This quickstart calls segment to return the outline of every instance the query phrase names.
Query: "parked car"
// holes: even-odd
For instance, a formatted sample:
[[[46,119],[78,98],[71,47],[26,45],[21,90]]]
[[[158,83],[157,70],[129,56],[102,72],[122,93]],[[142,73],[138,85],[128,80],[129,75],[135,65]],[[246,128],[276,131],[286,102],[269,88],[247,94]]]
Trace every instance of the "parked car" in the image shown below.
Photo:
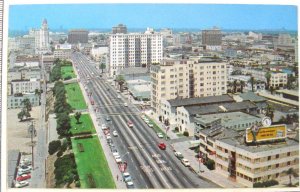
[[[115,157],[116,156],[120,156],[118,152],[113,152],[113,156]]]
[[[163,138],[164,136],[161,132],[157,132],[157,136],[160,138]]]
[[[128,107],[128,104],[126,103],[123,104],[125,105],[123,106]]]
[[[148,123],[148,126],[152,128],[154,125],[152,123]]]
[[[101,130],[107,129],[107,128],[106,124],[102,124],[101,128],[103,129]]]
[[[26,180],[31,178],[31,175],[29,174],[24,174],[16,178],[17,181],[21,181]]]
[[[166,144],[162,143],[159,143],[158,146],[161,150],[165,150],[166,148]]]
[[[179,159],[183,159],[184,158],[181,152],[176,152],[174,153],[177,158]]]
[[[118,158],[115,158],[116,162],[118,163],[122,163],[122,159],[120,157],[116,157]]]
[[[27,181],[19,181],[21,182],[17,182],[15,185],[16,188],[22,188],[29,185],[29,182]]]
[[[106,121],[111,121],[110,117],[108,115],[106,118]]]
[[[188,159],[183,158],[181,161],[181,162],[184,166],[189,167],[190,165],[189,161],[188,160]]]
[[[133,123],[130,121],[127,122],[128,127],[132,128],[133,127]]]
[[[123,179],[125,182],[129,182],[133,180],[132,179],[129,173],[128,172],[124,172],[123,175]]]
[[[130,189],[134,188],[134,185],[132,181],[128,181],[130,182],[126,182],[126,185],[128,189]]]
[[[121,99],[121,97],[122,96],[118,95],[117,98]]]
[[[117,138],[118,134],[116,130],[114,131],[112,132],[114,133],[112,133],[115,138],[116,136]]]
[[[19,168],[23,169],[27,169],[32,170],[32,167],[29,165],[20,164]]]

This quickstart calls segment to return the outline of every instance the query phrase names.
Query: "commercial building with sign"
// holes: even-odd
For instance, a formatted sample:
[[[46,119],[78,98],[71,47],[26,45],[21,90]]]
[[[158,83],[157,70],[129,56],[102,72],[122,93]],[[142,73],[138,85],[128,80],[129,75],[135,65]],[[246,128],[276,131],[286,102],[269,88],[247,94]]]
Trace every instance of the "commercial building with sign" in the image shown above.
[[[250,146],[245,145],[244,138],[240,136],[235,137],[225,138],[216,141],[216,156],[215,160],[216,164],[216,169],[219,173],[232,178],[248,187],[253,187],[253,184],[257,182],[261,182],[274,179],[280,182],[288,177],[284,172],[291,168],[292,168],[297,172],[299,172],[299,141],[287,138],[283,141],[280,141],[267,144],[261,144]]]

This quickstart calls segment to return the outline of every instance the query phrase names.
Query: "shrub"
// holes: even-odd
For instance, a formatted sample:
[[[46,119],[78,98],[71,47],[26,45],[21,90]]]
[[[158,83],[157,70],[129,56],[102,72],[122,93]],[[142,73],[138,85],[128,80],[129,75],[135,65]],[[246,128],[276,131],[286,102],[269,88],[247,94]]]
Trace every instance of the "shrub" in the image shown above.
[[[89,138],[93,138],[93,136],[91,135],[84,135],[86,136],[75,137],[75,140],[84,139]]]
[[[59,140],[54,140],[56,141],[52,141],[49,143],[48,150],[49,154],[52,155],[56,152],[61,148],[61,141]]]
[[[175,127],[175,132],[179,132],[179,128],[177,127]]]
[[[81,185],[79,180],[75,182],[75,186],[78,188],[80,188]]]
[[[205,167],[206,165],[208,169],[213,170],[215,169],[215,162],[212,160],[210,159],[208,160],[204,163]]]
[[[87,135],[92,134],[92,132],[90,131],[83,131],[83,132],[71,134],[74,136]]]
[[[267,181],[254,183],[253,186],[255,188],[261,188],[268,187],[276,185],[277,185],[280,183],[276,180],[269,180]]]
[[[96,188],[96,184],[92,174],[88,174],[87,173],[88,181],[90,188]]]
[[[72,79],[72,77],[71,76],[67,76],[63,79],[66,80]]]
[[[79,150],[79,152],[84,152],[84,148],[82,143],[78,143],[77,146]]]
[[[57,153],[57,157],[61,157],[63,155],[63,151],[61,150]]]
[[[183,135],[187,137],[189,136],[189,133],[186,131],[184,131]]]

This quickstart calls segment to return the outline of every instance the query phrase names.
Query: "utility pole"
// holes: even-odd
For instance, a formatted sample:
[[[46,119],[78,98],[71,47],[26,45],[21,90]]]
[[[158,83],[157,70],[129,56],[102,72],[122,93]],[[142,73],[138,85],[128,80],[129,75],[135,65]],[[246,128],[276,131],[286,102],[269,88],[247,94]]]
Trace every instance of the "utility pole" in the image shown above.
[[[35,132],[34,126],[34,122],[32,121],[30,126],[31,138],[31,143],[32,157],[32,169],[34,169],[34,144],[35,146],[33,139]]]

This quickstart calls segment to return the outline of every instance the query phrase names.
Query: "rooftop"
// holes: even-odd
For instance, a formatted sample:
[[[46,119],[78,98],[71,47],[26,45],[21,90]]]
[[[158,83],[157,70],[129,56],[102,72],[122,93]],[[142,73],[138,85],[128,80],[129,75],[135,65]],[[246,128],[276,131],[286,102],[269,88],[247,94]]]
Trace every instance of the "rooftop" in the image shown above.
[[[245,92],[247,93],[242,93],[238,95],[244,100],[248,100],[254,102],[262,102],[267,100],[263,97],[257,95],[253,92]]]
[[[286,89],[282,90],[276,90],[277,93],[281,93],[288,94],[293,96],[297,96],[298,98],[299,94],[299,91],[297,90],[289,90]]]
[[[219,139],[220,141],[230,145],[235,146],[241,149],[243,149],[249,152],[254,153],[262,152],[267,151],[273,150],[281,148],[285,148],[293,146],[299,147],[299,142],[296,142],[298,141],[292,139],[286,138],[285,141],[281,141],[272,143],[261,144],[253,146],[246,145],[244,141],[244,137],[242,136],[238,136],[236,137],[235,137]]]
[[[251,115],[241,112],[232,112],[230,113],[223,113],[204,115],[200,116],[196,118],[198,120],[206,124],[218,119],[221,119],[221,124],[225,127],[230,127],[234,125],[243,123],[260,122],[261,120],[261,118]],[[239,127],[233,129],[239,130],[241,129],[237,128]],[[241,127],[243,130],[245,129]]]
[[[148,68],[140,67],[130,67],[132,68],[127,68],[121,71],[120,74],[124,75],[139,74],[144,74],[149,73]]]
[[[189,113],[191,115],[201,115],[217,113],[226,112],[238,111],[243,110],[255,108],[257,107],[255,104],[249,101],[245,101],[241,102],[230,102],[219,104],[213,104],[198,106],[186,106],[185,108]]]
[[[234,102],[234,99],[228,95],[223,95],[219,96],[212,96],[196,98],[190,98],[182,99],[180,98],[168,100],[168,101],[172,107],[186,106],[199,105],[212,104],[217,103]]]

